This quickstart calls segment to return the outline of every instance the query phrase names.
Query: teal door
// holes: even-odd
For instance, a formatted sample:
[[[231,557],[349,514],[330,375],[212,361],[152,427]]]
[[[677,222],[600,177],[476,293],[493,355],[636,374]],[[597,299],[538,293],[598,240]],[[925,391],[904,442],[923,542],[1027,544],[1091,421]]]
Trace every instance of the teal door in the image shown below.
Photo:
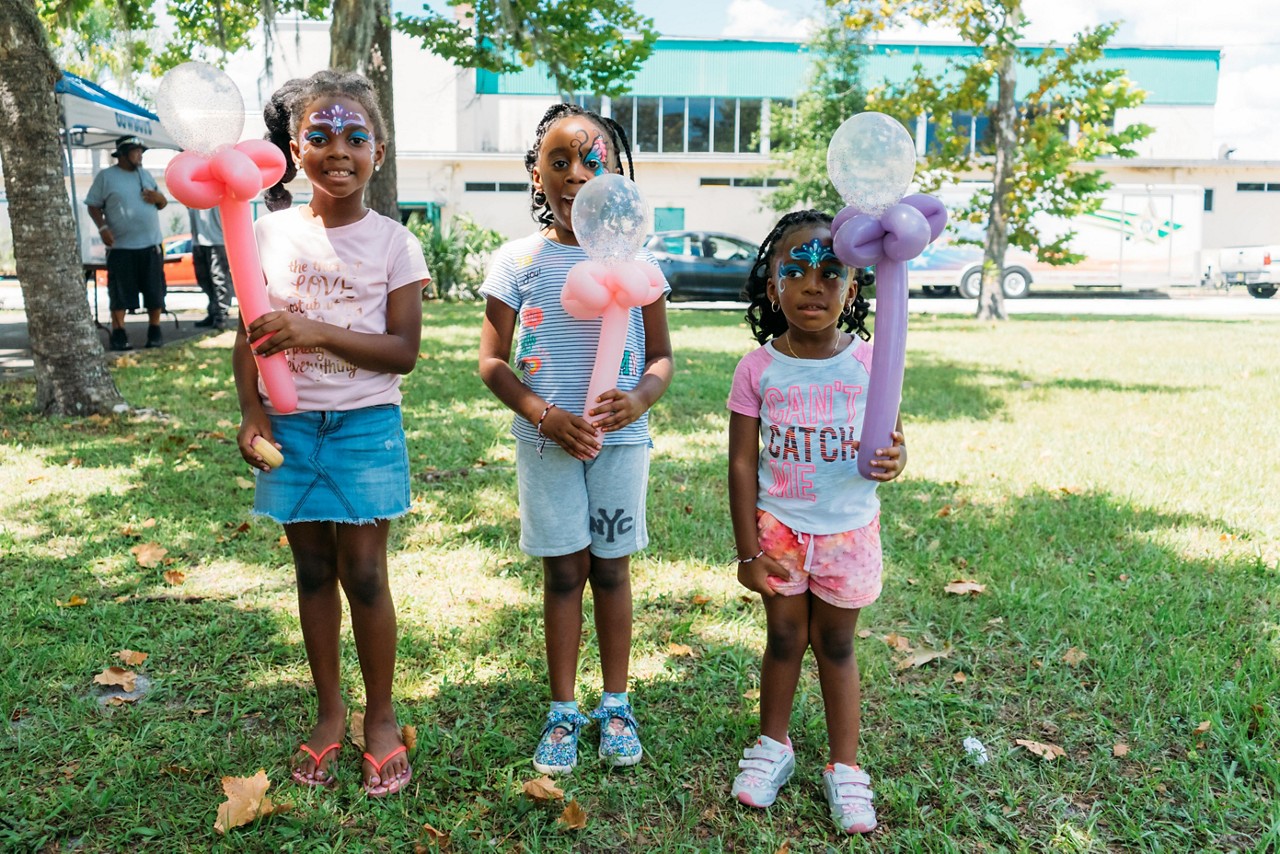
[[[684,230],[684,208],[655,208],[654,215],[655,231]]]

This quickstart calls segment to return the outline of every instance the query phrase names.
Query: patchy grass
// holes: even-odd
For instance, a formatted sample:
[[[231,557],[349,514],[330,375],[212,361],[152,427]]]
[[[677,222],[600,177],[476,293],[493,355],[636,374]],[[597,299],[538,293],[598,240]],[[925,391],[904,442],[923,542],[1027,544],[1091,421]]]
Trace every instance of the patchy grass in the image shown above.
[[[477,307],[430,305],[422,363],[406,382],[405,415],[415,473],[415,512],[393,527],[391,566],[401,630],[395,696],[402,722],[418,727],[414,780],[404,796],[371,802],[359,794],[357,750],[342,752],[337,790],[308,791],[287,783],[287,764],[315,709],[293,601],[290,561],[275,524],[251,519],[247,472],[233,446],[237,417],[226,336],[118,359],[115,374],[129,402],[153,412],[108,419],[42,420],[29,415],[30,384],[0,386],[0,566],[0,707],[3,712],[0,849],[19,851],[393,851],[435,848],[425,823],[447,835],[450,850],[772,851],[870,847],[835,836],[817,780],[826,749],[820,694],[811,664],[800,684],[793,730],[800,770],[769,812],[740,809],[727,798],[740,749],[755,734],[763,609],[735,585],[724,479],[725,399],[731,368],[752,343],[736,314],[673,312],[677,383],[655,412],[649,550],[635,560],[634,686],[648,756],[637,769],[608,773],[589,761],[560,783],[588,816],[582,831],[556,824],[560,809],[521,796],[546,699],[538,563],[518,553],[509,416],[476,378]],[[1278,322],[1022,319],[999,325],[925,316],[912,318],[903,413],[912,457],[904,478],[884,488],[885,595],[863,613],[864,763],[876,779],[881,826],[869,841],[878,851],[1265,851],[1280,844],[1278,798],[1280,458],[1275,448],[1280,376],[1274,359]],[[289,811],[219,837],[212,829],[224,776],[250,776],[262,767]],[[124,648],[147,652],[148,693],[134,704],[102,706],[93,679]],[[590,620],[579,680],[582,701],[595,702],[601,681]],[[915,649],[947,649],[948,657],[900,671],[891,633]],[[342,666],[353,709],[361,706],[358,664],[347,632]],[[1015,738],[1058,744],[1066,755],[1048,763],[1015,746]],[[168,550],[160,565],[143,567],[130,549],[151,542]],[[977,767],[960,745],[971,734],[986,743],[992,761]],[[986,585],[977,596],[945,594],[944,584],[963,577]]]

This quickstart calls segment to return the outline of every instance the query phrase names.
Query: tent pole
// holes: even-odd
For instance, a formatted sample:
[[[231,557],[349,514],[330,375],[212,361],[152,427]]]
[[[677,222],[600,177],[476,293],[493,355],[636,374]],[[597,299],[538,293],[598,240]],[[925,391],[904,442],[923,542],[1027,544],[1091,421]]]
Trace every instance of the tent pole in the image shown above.
[[[63,124],[62,145],[65,165],[69,181],[70,194],[72,206],[72,216],[76,239],[76,250],[81,259],[82,274],[83,276],[83,243],[78,206],[78,198],[74,168],[73,154],[71,149],[70,128],[66,118],[66,113],[59,96],[59,114]],[[93,290],[93,313],[95,326],[100,327],[98,297],[98,291],[95,275]]]

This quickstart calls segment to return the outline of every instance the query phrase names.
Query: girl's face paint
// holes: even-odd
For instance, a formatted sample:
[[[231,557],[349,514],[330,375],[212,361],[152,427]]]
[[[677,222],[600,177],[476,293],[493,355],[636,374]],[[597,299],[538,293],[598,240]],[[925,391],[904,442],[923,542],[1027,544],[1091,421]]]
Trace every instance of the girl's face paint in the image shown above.
[[[540,145],[537,162],[531,175],[535,189],[544,193],[553,218],[554,226],[561,237],[572,236],[572,201],[585,182],[602,174],[612,171],[606,139],[600,127],[586,116],[573,115],[564,117],[547,128]]]
[[[768,298],[778,301],[789,326],[812,333],[822,331],[837,323],[852,296],[847,269],[836,257],[831,247],[830,228],[820,223],[797,228],[782,236],[774,247],[774,257],[778,260],[775,274],[767,284]]]
[[[846,269],[833,252],[830,242],[824,243],[816,237],[789,248],[789,257],[800,263],[780,262],[777,275],[777,286],[779,293],[784,292],[788,281],[804,279],[808,271],[815,271],[822,282],[847,282]]]
[[[382,146],[378,145],[364,117],[360,101],[344,96],[321,96],[308,105],[302,114],[308,118],[303,122],[293,146],[301,167],[316,191],[336,197],[347,197],[362,189],[372,175],[374,166],[381,155]]]
[[[592,171],[594,176],[605,174],[608,157],[606,145],[602,136],[596,136],[589,147],[582,154],[582,159],[585,166]]]
[[[309,118],[312,125],[328,125],[335,134],[341,134],[346,127],[352,125],[367,127],[367,123],[360,112],[349,110],[340,103],[335,102],[323,110],[312,112]]]

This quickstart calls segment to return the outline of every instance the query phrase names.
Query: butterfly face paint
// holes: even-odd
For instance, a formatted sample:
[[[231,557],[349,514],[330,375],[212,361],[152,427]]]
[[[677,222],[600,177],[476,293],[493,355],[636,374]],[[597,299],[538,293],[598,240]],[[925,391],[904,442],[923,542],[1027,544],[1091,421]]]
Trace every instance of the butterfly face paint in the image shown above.
[[[784,262],[779,264],[777,278],[777,288],[780,293],[784,292],[788,280],[801,279],[806,275],[806,268],[819,271],[823,281],[840,282],[842,291],[847,284],[846,269],[834,253],[829,243],[825,244],[816,237],[790,249],[789,256],[801,264]]]

